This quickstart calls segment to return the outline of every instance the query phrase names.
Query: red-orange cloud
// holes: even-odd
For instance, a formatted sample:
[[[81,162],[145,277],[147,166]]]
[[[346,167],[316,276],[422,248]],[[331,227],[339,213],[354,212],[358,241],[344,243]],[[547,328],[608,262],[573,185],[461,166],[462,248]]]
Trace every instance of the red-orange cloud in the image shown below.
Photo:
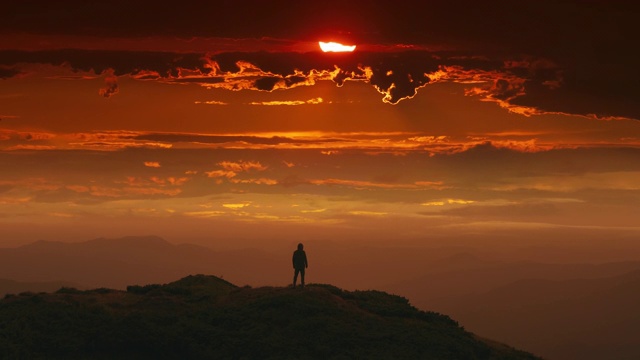
[[[381,93],[383,102],[394,104],[416,96],[420,88],[436,82],[452,82],[473,84],[467,93],[488,101],[493,101],[510,111],[526,115],[550,113],[563,113],[604,118],[640,118],[640,108],[627,102],[622,103],[604,95],[599,102],[585,101],[585,95],[576,88],[576,79],[570,70],[548,60],[526,56],[515,57],[479,56],[475,54],[413,50],[389,52],[360,52],[338,57],[326,57],[314,52],[303,53],[231,52],[206,54],[200,53],[178,54],[167,52],[99,51],[78,50],[34,51],[0,50],[0,67],[15,69],[30,63],[40,63],[70,66],[72,70],[105,74],[105,87],[99,91],[101,95],[108,97],[118,93],[117,77],[127,75],[139,80],[173,82],[234,90],[273,91],[313,85],[322,80],[332,80],[340,87],[346,81],[363,81],[371,84]],[[595,96],[600,89],[595,87],[590,89]],[[299,104],[299,102],[284,102],[280,104]]]

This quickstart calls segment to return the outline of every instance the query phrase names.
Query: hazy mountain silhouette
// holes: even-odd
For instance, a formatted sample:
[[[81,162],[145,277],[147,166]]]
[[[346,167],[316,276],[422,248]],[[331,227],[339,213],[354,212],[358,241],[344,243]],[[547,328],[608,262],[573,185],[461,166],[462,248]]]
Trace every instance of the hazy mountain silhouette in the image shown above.
[[[484,261],[465,254],[461,256],[453,256],[450,264],[442,267],[432,264],[426,266],[424,275],[380,287],[407,297],[417,307],[449,314],[476,333],[500,340],[552,359],[584,359],[593,360],[606,358],[625,359],[640,359],[640,315],[635,310],[638,304],[624,303],[623,293],[636,300],[640,294],[640,284],[633,285],[633,281],[628,281],[626,285],[612,286],[634,278],[640,269],[640,262],[631,261],[599,264],[553,264],[522,262]]]
[[[452,315],[472,330],[526,349],[536,349],[536,352],[551,359],[640,359],[640,313],[637,309],[640,302],[640,271],[636,270],[619,276],[591,279],[577,279],[561,281],[534,279],[517,281],[481,294],[451,298],[439,305],[438,309]]]
[[[345,291],[330,285],[308,285],[305,289],[269,287],[255,288],[241,288],[214,276],[195,275],[164,285],[128,286],[127,291],[103,289],[85,291],[63,288],[55,293],[10,295],[0,302],[0,347],[9,358],[94,359],[337,359],[537,359],[533,355],[490,341],[484,340],[465,330],[446,315],[421,311],[411,306],[405,298],[378,291]]]
[[[440,266],[436,263],[425,266],[424,275],[385,285],[384,288],[410,298],[414,304],[421,307],[439,309],[440,304],[446,304],[456,297],[474,297],[478,294],[524,279],[538,279],[559,281],[583,278],[592,279],[621,275],[634,270],[640,270],[640,262],[631,261],[600,264],[557,264],[522,262],[484,261],[466,254],[462,256],[457,255],[440,260],[447,265]]]
[[[56,282],[22,282],[11,280],[4,279],[0,279],[0,297],[10,293],[13,294],[30,291],[33,292],[51,292],[59,289],[62,287],[82,287],[78,284],[67,282],[62,281]]]
[[[255,248],[215,251],[207,247],[189,244],[172,244],[156,236],[132,237],[114,239],[98,239],[75,243],[41,241],[15,248],[0,248],[0,278],[24,282],[45,281],[69,281],[88,287],[104,287],[124,289],[130,283],[162,283],[194,273],[209,273],[239,284],[264,285],[290,281],[290,253],[296,245],[278,244],[268,251]],[[462,248],[433,248],[357,246],[327,242],[304,244],[310,250],[310,278],[315,282],[333,283],[341,287],[355,289],[379,288],[408,296],[415,305],[430,309],[432,299],[487,291],[520,279],[537,278],[560,280],[582,277],[586,278],[618,275],[640,267],[640,262],[617,263],[598,266],[590,264],[565,264],[519,263],[482,259]]]
[[[0,249],[0,277],[20,281],[56,281],[63,280],[77,283],[87,287],[100,287],[123,288],[132,283],[162,283],[194,273],[211,273],[222,276],[232,274],[232,280],[240,279],[245,283],[260,283],[265,281],[263,272],[253,270],[257,267],[273,267],[276,262],[269,254],[255,250],[241,250],[219,253],[205,247],[187,244],[174,245],[154,235],[145,237],[127,237],[116,239],[98,239],[76,243],[41,241],[15,248]],[[288,270],[282,262],[281,277],[288,278]],[[247,263],[256,264],[248,268]]]

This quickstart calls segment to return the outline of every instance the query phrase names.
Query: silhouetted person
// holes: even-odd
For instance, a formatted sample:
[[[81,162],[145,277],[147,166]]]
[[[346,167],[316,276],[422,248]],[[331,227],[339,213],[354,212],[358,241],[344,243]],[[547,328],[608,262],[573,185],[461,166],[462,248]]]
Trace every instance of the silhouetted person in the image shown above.
[[[303,243],[298,243],[297,250],[293,252],[293,256],[292,259],[294,271],[293,283],[293,287],[297,286],[296,285],[298,274],[302,275],[301,276],[301,287],[304,287],[305,281],[304,282],[305,274],[305,270],[308,266],[306,254],[303,248]]]

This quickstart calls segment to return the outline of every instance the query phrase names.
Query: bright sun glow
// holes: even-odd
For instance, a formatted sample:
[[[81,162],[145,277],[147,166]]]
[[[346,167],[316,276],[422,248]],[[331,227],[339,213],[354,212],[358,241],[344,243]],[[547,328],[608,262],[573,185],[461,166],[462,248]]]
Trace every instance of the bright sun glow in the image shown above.
[[[324,52],[351,52],[355,50],[356,46],[354,45],[343,45],[339,43],[333,42],[319,42],[320,49]]]

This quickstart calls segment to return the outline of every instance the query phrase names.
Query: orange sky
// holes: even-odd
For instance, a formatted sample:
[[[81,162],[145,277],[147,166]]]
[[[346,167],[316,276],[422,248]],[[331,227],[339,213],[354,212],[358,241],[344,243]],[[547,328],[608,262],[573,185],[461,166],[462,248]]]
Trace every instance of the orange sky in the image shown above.
[[[596,229],[611,237],[640,233],[640,117],[632,88],[626,87],[638,73],[624,56],[603,58],[604,41],[585,31],[584,40],[570,27],[599,11],[623,17],[621,9],[581,9],[576,18],[560,18],[571,9],[559,7],[548,31],[562,30],[571,49],[536,43],[536,34],[522,33],[529,42],[520,46],[505,32],[475,24],[487,34],[468,39],[434,20],[433,29],[406,20],[423,31],[423,38],[382,27],[377,34],[365,21],[361,34],[329,22],[324,32],[317,26],[320,16],[311,18],[307,29],[298,21],[268,33],[258,20],[246,29],[187,27],[188,17],[177,16],[164,28],[144,17],[127,31],[127,21],[105,22],[121,4],[116,1],[115,10],[64,7],[58,12],[45,7],[33,13],[18,4],[11,7],[0,30],[0,220],[3,247],[43,239],[69,240],[153,233],[177,241],[210,237],[267,239],[309,237],[403,239],[537,229]],[[342,38],[359,42],[354,54],[321,53],[316,41]],[[99,19],[91,25],[64,22],[88,14]],[[626,40],[623,21],[616,40]],[[606,66],[608,72],[600,77],[592,75]],[[428,35],[440,33],[440,41]]]

